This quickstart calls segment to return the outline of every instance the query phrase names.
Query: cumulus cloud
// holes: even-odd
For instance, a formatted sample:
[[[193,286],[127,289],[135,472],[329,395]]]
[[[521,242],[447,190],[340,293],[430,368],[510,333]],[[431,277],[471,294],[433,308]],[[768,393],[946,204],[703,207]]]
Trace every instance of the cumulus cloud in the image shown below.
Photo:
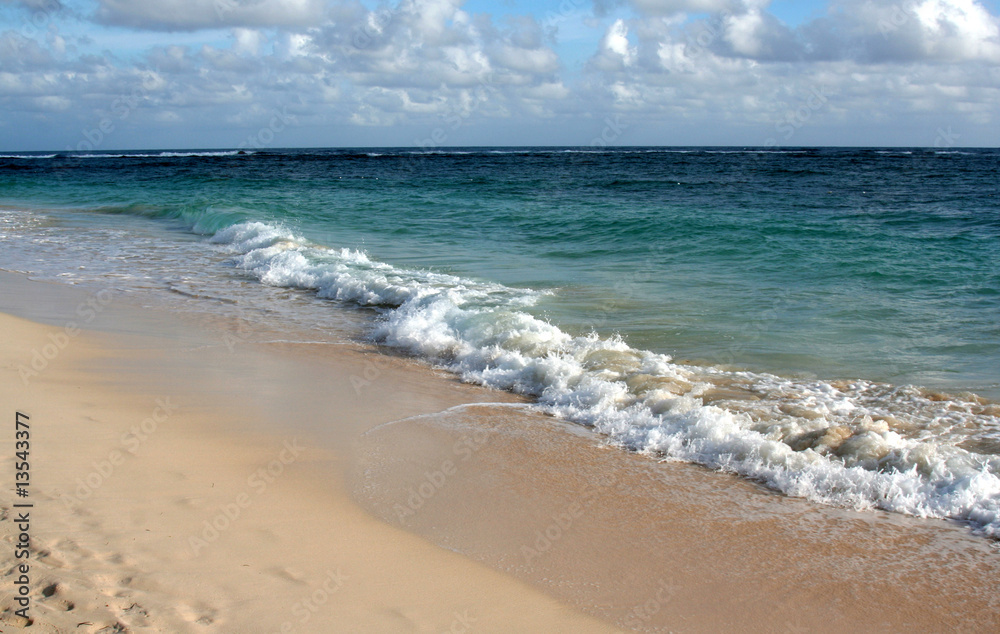
[[[396,9],[369,11],[354,6],[340,9],[339,17],[309,32],[301,51],[310,58],[321,61],[324,71],[349,81],[367,101],[359,118],[369,124],[389,122],[395,119],[375,116],[377,110],[390,110],[415,115],[469,111],[473,102],[477,112],[508,113],[528,101],[537,102],[540,87],[554,99],[561,93],[558,75],[560,64],[555,51],[545,44],[541,28],[534,19],[523,17],[498,26],[487,16],[474,16],[464,11],[458,0],[404,0]],[[485,91],[489,100],[476,98]]]
[[[698,21],[688,29],[688,35],[710,23],[712,48],[716,53],[762,61],[823,61],[852,59],[861,63],[924,61],[952,62],[961,61],[1000,62],[1000,18],[991,14],[978,0],[903,0],[893,3],[877,3],[870,0],[834,0],[829,4],[826,15],[793,28],[783,24],[768,10],[769,0],[630,0],[629,4],[645,16],[670,15],[682,12],[707,12],[713,15],[706,21]]]
[[[587,64],[590,69],[608,73],[612,73],[624,70],[635,63],[638,49],[629,41],[629,27],[624,19],[617,19],[608,27],[600,41],[596,52]]]
[[[670,50],[672,45],[680,43],[690,47],[709,50],[717,55],[750,59],[759,62],[806,62],[848,60],[863,64],[921,62],[934,63],[978,62],[1000,63],[1000,17],[992,14],[977,0],[902,0],[893,4],[872,2],[868,0],[832,0],[825,15],[794,27],[784,24],[767,10],[768,0],[743,0],[731,3],[709,0],[662,2],[651,0],[631,0],[630,5],[645,15],[657,9],[664,14],[682,10],[715,7],[707,18],[688,22],[682,29],[674,22],[647,18],[635,21],[636,26],[656,31],[647,44],[663,49],[663,54],[676,58],[677,53]],[[595,60],[605,56],[605,50],[597,50]],[[603,49],[611,36],[609,32],[602,44]],[[645,56],[640,45],[639,57]]]
[[[33,39],[28,38],[14,31],[8,31],[0,34],[0,69],[7,72],[21,72],[46,69],[53,64],[54,58],[51,52],[43,47]]]
[[[57,59],[55,39],[46,43],[9,33],[0,38],[0,61],[10,59],[3,67],[25,71],[0,82],[0,107],[16,112],[37,113],[71,103],[91,118],[108,117],[121,96],[138,91],[127,122],[191,124],[216,120],[232,125],[250,125],[262,110],[292,107],[303,124],[381,127],[406,124],[422,129],[445,128],[449,133],[478,120],[551,117],[573,93],[560,79],[561,63],[537,21],[528,15],[495,22],[490,16],[468,14],[459,0],[404,0],[395,7],[370,10],[355,1],[327,4],[323,18],[304,26],[270,28],[250,26],[250,13],[230,15],[230,45],[155,45],[135,61],[125,62],[103,54],[82,64],[82,59]],[[146,29],[189,28],[215,24],[216,16],[190,10],[181,21],[178,2],[165,2],[175,8],[129,6],[129,21]],[[252,6],[257,12],[291,3],[263,0]],[[125,3],[108,2],[103,7],[125,10]]]
[[[784,25],[772,15],[759,9],[753,8],[743,13],[727,15],[724,20],[722,41],[727,44],[732,54],[760,61],[771,61],[793,59],[803,57],[809,45],[802,42],[793,31]]]
[[[913,28],[919,30],[922,50],[927,57],[944,61],[969,60],[983,60],[1000,63],[1000,18],[992,15],[980,4],[972,0],[926,0],[906,6],[916,19],[911,20],[904,16],[901,29],[913,24]],[[883,32],[892,28],[883,26]]]
[[[801,128],[888,125],[935,114],[982,125],[1000,117],[1000,21],[975,0],[905,0],[893,6],[861,0],[837,0],[823,16],[793,28],[766,11],[766,2],[744,2],[695,20],[680,21],[651,15],[656,7],[663,15],[695,3],[633,1],[643,18],[617,20],[610,26],[588,64],[587,90],[595,106],[665,120],[728,122],[761,129],[759,140],[788,143],[801,136]]]

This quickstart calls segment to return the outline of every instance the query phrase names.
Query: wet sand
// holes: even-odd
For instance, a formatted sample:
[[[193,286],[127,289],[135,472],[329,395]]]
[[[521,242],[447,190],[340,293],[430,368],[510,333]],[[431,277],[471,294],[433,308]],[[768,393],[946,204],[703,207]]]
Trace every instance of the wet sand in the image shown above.
[[[217,326],[198,330],[183,317],[148,313],[111,300],[85,329],[62,340],[66,323],[83,319],[75,312],[91,295],[3,274],[3,304],[19,292],[22,312],[36,311],[43,324],[1,314],[0,402],[6,409],[0,469],[7,481],[0,513],[5,587],[0,605],[0,630],[26,626],[13,599],[18,577],[14,555],[19,533],[13,499],[15,412],[30,415],[31,457],[29,587],[31,632],[406,632],[521,631],[608,632],[611,627],[560,602],[537,588],[373,518],[351,500],[344,485],[351,461],[350,440],[375,424],[499,395],[444,380],[431,370],[393,359],[371,357],[349,346],[323,347],[266,343],[266,334]],[[35,351],[49,359],[25,384],[19,371],[30,367]],[[355,389],[366,376],[377,380]]]
[[[743,479],[685,463],[665,462],[596,444],[593,436],[572,425],[507,406],[473,405],[380,427],[364,434],[354,481],[356,496],[377,515],[445,547],[526,580],[567,603],[625,629],[643,631],[995,631],[1000,625],[1000,605],[993,580],[1000,578],[1000,553],[984,538],[973,536],[965,525],[878,512],[858,512],[826,507],[776,494]]]

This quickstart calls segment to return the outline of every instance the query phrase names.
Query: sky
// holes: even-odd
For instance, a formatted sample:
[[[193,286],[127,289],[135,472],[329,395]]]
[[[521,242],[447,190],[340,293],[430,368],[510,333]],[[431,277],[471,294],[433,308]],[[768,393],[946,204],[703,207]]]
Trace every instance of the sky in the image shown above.
[[[398,0],[0,0],[0,152],[135,149],[518,145],[918,146],[923,147],[1000,146],[1000,0]]]

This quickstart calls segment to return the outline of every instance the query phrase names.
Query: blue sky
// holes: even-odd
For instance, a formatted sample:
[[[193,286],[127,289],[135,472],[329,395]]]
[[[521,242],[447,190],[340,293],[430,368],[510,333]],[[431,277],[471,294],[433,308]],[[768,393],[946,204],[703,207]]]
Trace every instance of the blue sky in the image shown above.
[[[341,0],[0,0],[0,151],[223,147],[530,145],[817,145],[1000,146],[1000,0],[541,0],[407,0],[387,2]]]

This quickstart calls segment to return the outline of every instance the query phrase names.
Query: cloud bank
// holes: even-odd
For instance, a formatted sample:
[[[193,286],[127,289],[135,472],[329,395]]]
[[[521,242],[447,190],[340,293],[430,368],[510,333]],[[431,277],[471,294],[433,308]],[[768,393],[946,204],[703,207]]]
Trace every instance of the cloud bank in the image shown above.
[[[602,137],[609,120],[622,122],[612,142],[634,144],[935,144],[944,130],[953,130],[949,143],[998,144],[1000,105],[1000,18],[977,0],[902,0],[894,5],[858,0],[817,2],[811,18],[794,25],[783,21],[764,0],[633,0],[626,2],[568,0],[539,7],[535,14],[474,13],[463,0],[406,0],[373,8],[355,1],[295,0],[101,0],[66,4],[53,0],[3,0],[0,4],[0,127],[13,143],[45,149],[84,146],[235,146],[268,122],[275,111],[293,113],[296,124],[272,142],[280,145],[490,144],[589,143]],[[90,141],[103,122],[108,122],[98,144]]]

